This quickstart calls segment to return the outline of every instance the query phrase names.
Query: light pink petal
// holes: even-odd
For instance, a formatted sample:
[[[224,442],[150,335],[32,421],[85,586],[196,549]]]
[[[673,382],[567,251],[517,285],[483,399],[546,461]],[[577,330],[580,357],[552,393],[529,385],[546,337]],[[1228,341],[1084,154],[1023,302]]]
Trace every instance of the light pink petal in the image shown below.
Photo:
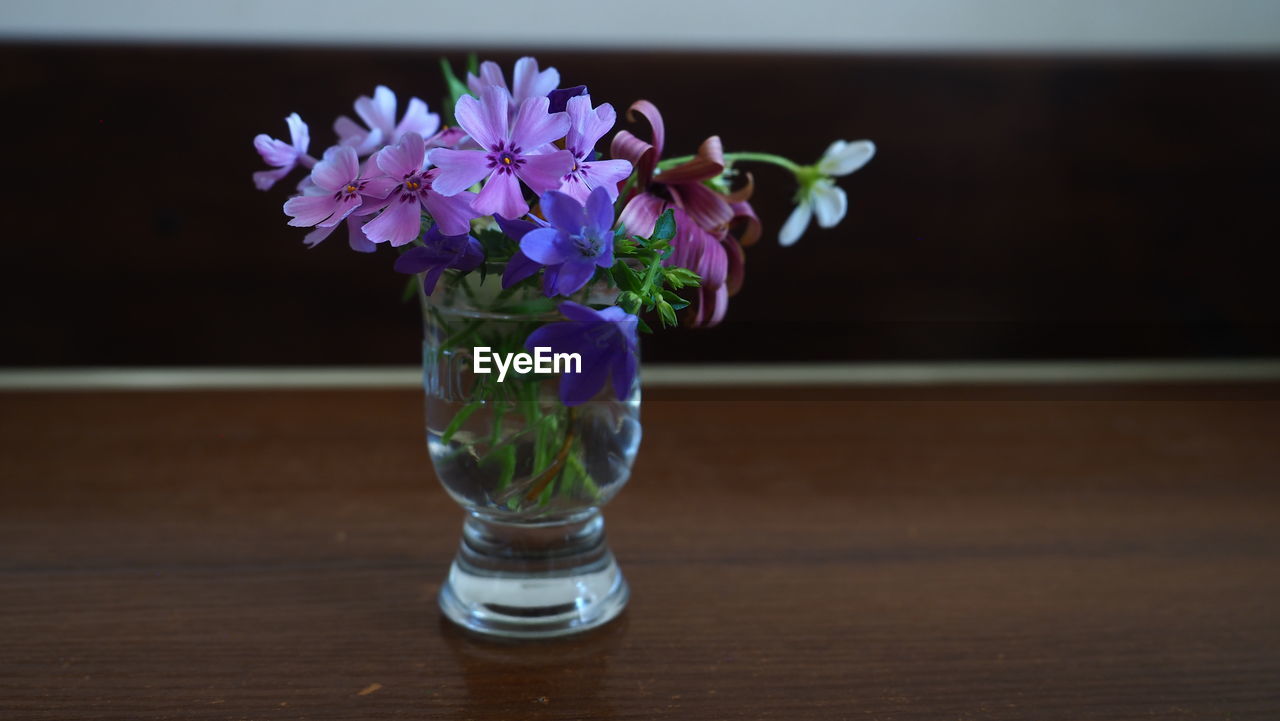
[[[471,209],[473,201],[476,196],[472,193],[464,192],[451,196],[444,196],[434,192],[429,192],[424,203],[428,212],[440,227],[441,231],[447,236],[460,235],[470,232],[470,220],[480,215]]]
[[[517,104],[529,98],[546,96],[558,87],[561,77],[555,68],[550,68],[540,73],[536,60],[530,57],[522,57],[516,61],[513,73],[513,82],[512,91]]]
[[[587,156],[597,143],[616,123],[616,112],[611,104],[605,103],[592,111],[590,96],[584,95],[568,99],[566,110],[571,120],[571,128],[568,133],[566,146],[581,158]]]
[[[312,170],[311,177],[314,183],[322,189],[332,192],[337,191],[359,176],[360,168],[359,163],[355,150],[347,146],[334,146],[325,151],[323,158]]]
[[[532,155],[524,156],[525,164],[515,172],[534,192],[540,195],[549,190],[555,190],[559,188],[563,178],[570,170],[575,162],[574,157],[569,151],[562,150],[554,153],[543,155]],[[520,216],[504,215],[505,217],[514,218]]]
[[[400,246],[411,242],[418,237],[421,227],[420,205],[415,197],[407,201],[397,198],[376,218],[364,224],[361,229],[372,242],[376,243],[389,241],[392,246]]]
[[[409,174],[419,171],[424,167],[426,152],[423,137],[415,132],[406,133],[397,144],[385,147],[376,156],[377,167],[390,177],[402,179]]]
[[[274,167],[291,166],[296,162],[298,152],[292,145],[264,134],[258,134],[253,141],[255,149],[266,164]]]
[[[380,85],[375,88],[374,97],[362,96],[355,101],[355,109],[357,113],[370,129],[381,130],[385,136],[389,136],[393,131],[395,124],[396,97],[389,88]]]
[[[338,117],[334,122],[333,129],[338,136],[341,144],[355,146],[364,142],[370,132],[367,129],[361,126],[346,115]]]
[[[619,215],[619,221],[628,233],[644,237],[650,236],[653,232],[657,219],[665,209],[666,203],[662,200],[653,195],[645,193],[637,195],[630,200]],[[679,231],[679,223],[676,230]]]
[[[737,294],[742,286],[745,273],[745,253],[743,247],[729,235],[720,241],[726,253],[727,267],[725,279],[728,295],[732,296]]]
[[[684,209],[698,226],[709,231],[714,231],[729,223],[734,216],[732,208],[722,196],[704,185],[691,183],[667,187],[678,204]]]
[[[497,63],[490,61],[486,61],[480,64],[480,76],[478,77],[468,72],[467,80],[468,88],[477,96],[482,96],[486,87],[491,86],[497,86],[506,91],[507,86],[501,70]]]
[[[499,214],[506,218],[518,218],[528,213],[529,208],[521,193],[520,185],[515,176],[508,173],[495,173],[478,194],[472,204],[473,210],[482,215]]]
[[[334,214],[324,221],[318,224],[321,226],[335,226],[362,206],[363,198],[357,195],[343,197],[337,201]]]
[[[364,233],[360,227],[362,220],[358,219],[355,212],[345,220],[348,228],[348,243],[350,248],[354,251],[364,253],[371,253],[376,251],[377,247]]]
[[[646,100],[639,100],[632,104],[627,114],[628,120],[634,122],[636,113],[645,117],[651,126],[652,138],[650,152],[643,152],[645,143],[627,131],[621,131],[615,135],[611,152],[612,156],[628,159],[635,165],[639,172],[639,180],[642,188],[648,183],[658,159],[663,151],[665,136],[665,129],[662,117],[656,106]]]
[[[585,204],[586,200],[589,196],[592,190],[585,182],[578,171],[564,177],[558,191],[573,198],[579,202]]]
[[[292,169],[291,164],[271,170],[253,172],[253,179],[256,187],[260,190],[268,190],[278,181],[289,173]]]
[[[309,135],[309,128],[299,115],[295,112],[285,118],[287,124],[290,130],[292,144],[300,154],[304,154],[308,151],[310,138]]]
[[[569,129],[570,121],[567,113],[548,113],[549,101],[546,97],[534,97],[523,101],[519,107],[511,134],[511,143],[526,150],[534,149],[556,140],[563,138]]]
[[[302,196],[296,196],[286,201],[283,207],[285,213],[291,217],[287,224],[296,227],[312,227],[331,217],[338,205],[331,195]]]
[[[486,87],[480,101],[468,95],[460,98],[455,109],[458,124],[484,148],[494,150],[506,142],[508,135],[508,109],[509,101],[504,90],[494,86]]]
[[[691,160],[661,172],[657,178],[660,182],[669,184],[700,182],[717,177],[724,171],[724,161],[721,141],[718,136],[711,136],[702,143],[695,157]]]
[[[439,171],[432,183],[432,189],[443,196],[452,196],[467,189],[492,172],[488,165],[487,154],[483,151],[457,150],[438,148],[430,151],[428,155],[429,161],[438,167]]]
[[[335,228],[333,225],[329,227],[320,227],[316,228],[307,234],[303,239],[303,243],[310,248],[316,246],[334,232]]]
[[[402,181],[400,179],[386,175],[380,175],[368,181],[361,193],[370,198],[386,198],[394,189],[400,185]]]
[[[438,115],[429,112],[427,104],[416,96],[410,99],[404,116],[401,121],[396,127],[393,139],[397,141],[409,133],[416,133],[425,138],[431,137],[439,129],[440,119]]]
[[[604,160],[581,163],[581,168],[589,188],[604,187],[608,192],[611,200],[616,200],[618,193],[618,184],[626,180],[631,174],[633,167],[631,163],[625,160]]]

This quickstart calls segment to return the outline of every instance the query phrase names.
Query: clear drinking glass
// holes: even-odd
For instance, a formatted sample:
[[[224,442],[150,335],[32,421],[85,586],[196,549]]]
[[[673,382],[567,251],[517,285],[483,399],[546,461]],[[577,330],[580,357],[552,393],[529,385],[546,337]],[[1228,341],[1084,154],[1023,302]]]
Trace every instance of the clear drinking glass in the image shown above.
[[[619,614],[627,602],[629,589],[606,543],[600,508],[620,490],[628,478],[641,437],[639,379],[621,402],[609,383],[589,402],[569,408],[560,402],[558,373],[508,373],[501,382],[497,372],[477,373],[473,362],[476,347],[487,347],[490,353],[525,353],[524,339],[544,323],[562,321],[553,303],[534,288],[502,291],[497,266],[488,275],[445,273],[430,296],[420,295],[424,317],[423,356],[427,443],[434,468],[443,486],[466,512],[460,547],[438,599],[442,610],[452,621],[479,633],[510,637],[545,637],[569,634],[601,625]],[[595,286],[573,300],[583,303],[610,303],[616,291]]]

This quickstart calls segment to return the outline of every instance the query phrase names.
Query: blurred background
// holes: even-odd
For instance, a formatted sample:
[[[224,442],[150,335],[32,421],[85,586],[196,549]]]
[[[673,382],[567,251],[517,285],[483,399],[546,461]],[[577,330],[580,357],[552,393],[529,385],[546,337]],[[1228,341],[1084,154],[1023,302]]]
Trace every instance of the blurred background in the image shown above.
[[[793,248],[776,244],[796,186],[786,172],[758,168],[755,206],[766,227],[764,238],[748,252],[746,283],[719,329],[661,334],[643,348],[648,362],[914,361],[1264,358],[1280,355],[1277,291],[1280,94],[1280,3],[1269,0],[1073,0],[790,0],[786,3],[657,0],[641,3],[559,2],[188,2],[6,1],[0,8],[0,84],[5,102],[7,232],[0,248],[5,339],[2,365],[12,367],[410,365],[419,357],[420,321],[386,250],[366,257],[347,250],[342,233],[311,251],[280,211],[289,183],[263,194],[250,179],[262,165],[251,144],[257,132],[287,137],[283,117],[295,111],[311,124],[313,151],[333,142],[330,122],[380,83],[438,109],[445,91],[437,63],[442,54],[461,64],[472,50],[505,66],[527,53],[621,110],[640,97],[658,104],[667,121],[667,155],[691,154],[705,136],[720,134],[727,150],[765,150],[813,163],[834,139],[874,139],[880,152],[866,168],[840,181],[850,197],[849,215],[835,230],[812,230]]]

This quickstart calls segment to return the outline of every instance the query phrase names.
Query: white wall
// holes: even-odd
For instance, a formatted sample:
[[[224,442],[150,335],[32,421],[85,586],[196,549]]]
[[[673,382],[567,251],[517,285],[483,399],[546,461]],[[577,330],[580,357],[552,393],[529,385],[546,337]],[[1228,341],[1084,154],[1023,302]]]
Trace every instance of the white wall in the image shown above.
[[[816,51],[952,51],[1200,53],[1280,53],[1280,0],[449,0],[0,0],[0,37],[16,39],[245,43],[326,43],[450,47],[606,48],[753,49]]]

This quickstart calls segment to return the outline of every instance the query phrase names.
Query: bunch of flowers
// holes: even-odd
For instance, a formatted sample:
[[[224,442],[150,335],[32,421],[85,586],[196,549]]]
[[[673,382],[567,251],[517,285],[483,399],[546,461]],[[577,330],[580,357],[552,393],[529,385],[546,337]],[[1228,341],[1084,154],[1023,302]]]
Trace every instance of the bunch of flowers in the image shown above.
[[[628,120],[648,122],[647,139],[628,130],[615,131],[603,157],[601,141],[614,130],[618,115],[610,103],[598,103],[583,85],[561,88],[559,73],[527,57],[517,61],[509,82],[495,62],[472,63],[464,81],[442,61],[449,93],[447,125],[416,96],[399,115],[396,95],[385,86],[355,101],[356,120],[342,116],[332,125],[338,140],[317,158],[310,154],[310,129],[296,113],[288,116],[289,142],[259,134],[253,143],[270,169],[253,174],[257,187],[265,191],[298,169],[307,171],[284,206],[289,225],[311,229],[303,243],[315,247],[344,224],[351,249],[367,254],[386,244],[399,251],[394,269],[418,276],[422,292],[430,296],[445,273],[458,275],[498,268],[503,290],[537,286],[567,321],[535,329],[524,344],[583,354],[584,372],[562,379],[560,399],[571,407],[593,397],[609,380],[621,400],[634,383],[637,330],[650,331],[641,314],[653,314],[662,326],[676,325],[678,311],[687,309],[687,324],[710,327],[722,321],[730,298],[743,286],[744,250],[760,238],[761,224],[749,201],[755,186],[750,174],[739,175],[738,164],[755,161],[781,166],[794,174],[799,188],[794,212],[780,229],[780,244],[794,244],[815,214],[820,227],[832,227],[846,215],[847,199],[833,179],[856,171],[874,155],[873,143],[836,141],[816,164],[806,166],[773,154],[724,151],[718,136],[707,137],[693,156],[664,158],[665,125],[658,108],[643,99],[630,105]],[[571,300],[596,283],[616,289],[613,303],[590,306]]]

